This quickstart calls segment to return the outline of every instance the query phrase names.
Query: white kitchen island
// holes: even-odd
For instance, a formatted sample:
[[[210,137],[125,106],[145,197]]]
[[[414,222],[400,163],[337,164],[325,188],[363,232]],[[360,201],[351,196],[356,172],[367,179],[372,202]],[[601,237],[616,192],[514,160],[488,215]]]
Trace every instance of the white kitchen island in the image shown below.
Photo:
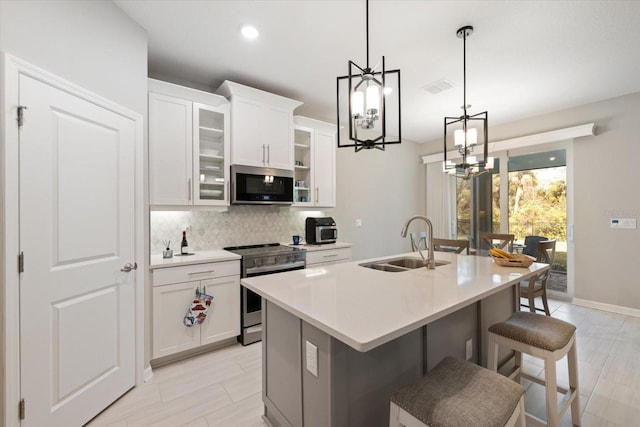
[[[482,364],[486,354],[486,329],[492,324],[505,319],[518,308],[517,293],[518,283],[549,268],[546,264],[534,264],[528,268],[499,267],[490,258],[437,252],[436,259],[450,262],[433,270],[421,268],[400,272],[381,271],[360,266],[377,260],[368,260],[243,279],[242,284],[263,297],[263,397],[266,419],[275,426],[388,426],[389,393],[402,385],[414,382],[448,354]],[[414,252],[393,257],[418,257]]]

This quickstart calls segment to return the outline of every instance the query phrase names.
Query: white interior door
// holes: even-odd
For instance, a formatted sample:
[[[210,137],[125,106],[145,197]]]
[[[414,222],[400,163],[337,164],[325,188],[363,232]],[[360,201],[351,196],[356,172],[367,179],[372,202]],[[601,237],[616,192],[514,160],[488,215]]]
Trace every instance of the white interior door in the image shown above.
[[[20,104],[27,107],[20,133],[20,249],[24,254],[24,270],[20,276],[20,320],[21,388],[26,408],[23,426],[81,426],[135,384],[134,307],[135,273],[121,270],[126,263],[134,264],[134,155],[135,129],[134,122],[114,112],[23,74],[20,78]]]

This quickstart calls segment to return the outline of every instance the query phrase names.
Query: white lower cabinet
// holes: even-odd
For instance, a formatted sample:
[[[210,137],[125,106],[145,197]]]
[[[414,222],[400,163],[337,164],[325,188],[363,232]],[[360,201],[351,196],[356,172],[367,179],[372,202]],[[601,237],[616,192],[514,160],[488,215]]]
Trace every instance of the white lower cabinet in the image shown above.
[[[240,335],[240,290],[239,261],[227,261],[225,262],[201,264],[186,266],[157,269],[153,271],[153,359],[159,358]],[[207,317],[201,325],[185,326],[183,321],[198,288],[214,297],[207,313]]]
[[[308,250],[306,258],[306,268],[312,268],[327,265],[351,261],[351,247],[344,247],[342,248],[332,248]]]

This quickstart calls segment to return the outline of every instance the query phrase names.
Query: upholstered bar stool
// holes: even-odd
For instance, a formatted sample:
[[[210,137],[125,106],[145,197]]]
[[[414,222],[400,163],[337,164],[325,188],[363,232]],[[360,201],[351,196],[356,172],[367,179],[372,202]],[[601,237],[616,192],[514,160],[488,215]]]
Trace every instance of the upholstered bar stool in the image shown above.
[[[559,420],[570,406],[573,425],[580,426],[580,418],[577,355],[576,349],[575,326],[567,322],[542,315],[528,312],[516,312],[506,321],[492,325],[489,329],[488,356],[488,368],[497,372],[498,364],[498,349],[500,345],[515,350],[515,367],[507,377],[514,379],[524,378],[545,386],[547,422],[527,413],[526,416],[527,422],[540,426],[554,427],[558,425]],[[522,372],[522,352],[544,360],[544,380],[535,377]],[[556,362],[566,355],[567,356],[569,379],[569,390],[557,386],[556,369]],[[557,391],[564,395],[558,408]]]
[[[390,412],[390,427],[401,427],[436,426],[440,427],[477,426],[489,427],[516,426],[525,427],[523,387],[499,374],[465,361],[451,357],[446,357],[435,368],[430,371],[416,384],[403,387],[391,395]]]

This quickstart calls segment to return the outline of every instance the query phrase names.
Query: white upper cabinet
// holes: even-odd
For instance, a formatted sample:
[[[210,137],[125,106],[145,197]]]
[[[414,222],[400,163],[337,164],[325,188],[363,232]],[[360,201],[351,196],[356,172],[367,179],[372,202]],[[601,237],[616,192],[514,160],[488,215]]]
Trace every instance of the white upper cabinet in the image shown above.
[[[149,93],[149,161],[150,203],[161,205],[186,205],[191,203],[190,185],[188,180],[191,176],[192,166],[192,102],[156,93]]]
[[[294,166],[293,123],[293,110],[303,103],[229,81],[225,81],[217,90],[217,93],[228,98],[231,103],[231,164],[274,168],[292,170]]]
[[[323,207],[333,207],[337,204],[335,200],[336,174],[336,125],[300,116],[295,116],[294,146],[295,160],[294,206]]]
[[[149,173],[150,205],[155,206],[179,206],[200,205],[227,206],[229,202],[229,158],[230,144],[229,103],[224,97],[156,80],[149,79]]]

